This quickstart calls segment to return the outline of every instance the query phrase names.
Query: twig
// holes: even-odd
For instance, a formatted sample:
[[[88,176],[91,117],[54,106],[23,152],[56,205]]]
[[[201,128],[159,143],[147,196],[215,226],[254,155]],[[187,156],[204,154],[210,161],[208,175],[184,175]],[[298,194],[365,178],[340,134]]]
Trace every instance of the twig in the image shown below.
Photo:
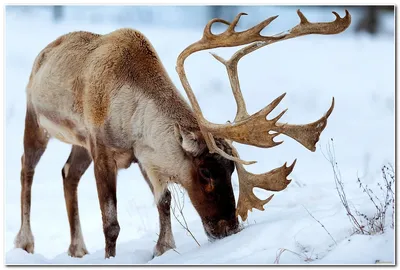
[[[187,231],[197,244],[199,247],[201,246],[189,228],[187,222],[183,213],[184,203],[184,192],[181,190],[178,191],[181,193],[182,199],[182,205],[179,199],[178,201],[176,198],[178,196],[178,192],[176,187],[175,184],[171,184],[172,188],[173,192],[172,191],[172,196],[174,203],[174,207],[172,207],[172,213],[175,218],[182,227]],[[182,217],[183,222],[179,219],[175,211],[176,207],[177,207],[181,217]]]
[[[331,238],[334,242],[336,246],[337,244],[337,242],[335,240],[323,224],[312,215],[307,208],[303,205],[302,205],[303,207],[314,220],[318,222],[327,233]]]

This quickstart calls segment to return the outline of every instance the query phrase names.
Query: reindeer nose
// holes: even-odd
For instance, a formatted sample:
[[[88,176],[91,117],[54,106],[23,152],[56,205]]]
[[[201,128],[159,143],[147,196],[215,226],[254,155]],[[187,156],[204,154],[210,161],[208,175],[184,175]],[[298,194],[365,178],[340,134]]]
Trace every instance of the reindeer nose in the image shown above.
[[[219,222],[218,220],[217,226],[219,233],[221,237],[225,237],[229,235],[230,235],[230,230],[228,221],[224,220],[220,220]]]
[[[240,231],[238,220],[236,217],[235,219],[231,219],[227,220],[222,219],[216,222],[208,223],[205,224],[205,231],[210,241],[215,241],[213,240],[219,239],[235,234]]]
[[[219,220],[217,224],[220,229],[222,229],[228,227],[228,221],[224,220]]]
[[[223,236],[229,236],[229,235],[237,233],[239,228],[237,221],[235,220],[230,221],[230,222],[226,220],[219,220],[217,224],[219,231]]]

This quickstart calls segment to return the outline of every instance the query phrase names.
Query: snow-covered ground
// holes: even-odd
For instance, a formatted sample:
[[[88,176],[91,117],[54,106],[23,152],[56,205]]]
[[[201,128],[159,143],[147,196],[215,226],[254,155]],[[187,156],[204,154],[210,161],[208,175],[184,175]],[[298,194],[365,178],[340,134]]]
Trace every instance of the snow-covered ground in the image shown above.
[[[90,254],[81,259],[71,258],[66,254],[70,238],[62,185],[61,170],[69,154],[70,146],[55,140],[51,141],[36,170],[32,193],[32,208],[31,225],[35,240],[35,254],[31,255],[20,249],[14,249],[13,241],[20,227],[20,158],[23,151],[22,147],[25,111],[25,89],[33,61],[40,50],[60,35],[71,31],[83,30],[106,34],[127,24],[89,24],[68,21],[54,25],[47,19],[8,13],[6,19],[6,120],[6,180],[5,248],[7,264],[249,264],[274,264],[280,248],[288,249],[280,257],[279,264],[368,264],[380,260],[394,263],[394,230],[390,228],[392,214],[388,214],[386,232],[379,236],[352,235],[352,227],[337,194],[330,164],[325,159],[321,150],[334,138],[337,159],[349,200],[362,211],[372,213],[375,209],[369,199],[356,185],[357,174],[364,182],[373,188],[381,178],[381,166],[389,162],[394,164],[395,147],[394,140],[395,129],[394,106],[395,77],[394,36],[386,33],[376,37],[348,33],[332,36],[308,36],[272,45],[253,53],[240,61],[239,72],[243,91],[250,113],[255,112],[286,91],[286,97],[274,111],[275,115],[284,109],[290,108],[281,121],[295,124],[308,123],[321,117],[330,106],[331,98],[335,96],[335,108],[322,135],[316,152],[312,153],[290,138],[283,136],[277,137],[285,141],[282,145],[267,150],[248,146],[238,146],[243,159],[258,160],[257,164],[248,167],[249,171],[261,173],[298,159],[291,177],[293,181],[286,190],[276,194],[263,212],[256,210],[250,213],[244,230],[237,234],[212,243],[208,242],[197,214],[187,198],[184,211],[189,227],[201,245],[200,248],[173,217],[172,220],[177,252],[171,250],[159,257],[152,258],[152,251],[158,236],[158,214],[151,194],[136,165],[118,173],[118,216],[121,229],[117,244],[117,254],[115,258],[104,260],[104,238],[92,165],[82,178],[79,188],[79,202],[83,235]],[[189,79],[207,118],[220,124],[233,119],[236,108],[224,67],[205,51],[189,57],[186,66]],[[172,79],[183,93],[175,68],[176,57],[186,46],[201,38],[201,31],[159,28],[137,25],[128,25],[142,31],[154,45]],[[277,33],[287,29],[287,19],[297,24],[295,7],[292,12],[278,18],[266,33]],[[331,20],[335,17],[328,12],[323,16],[317,11],[303,12],[311,20]],[[235,49],[213,50],[223,57],[229,57]],[[336,244],[321,226],[307,213],[306,209],[323,224],[335,240]],[[239,195],[236,173],[233,177],[235,196]],[[392,30],[393,15],[384,19]],[[265,198],[270,192],[256,190],[256,194]],[[299,257],[289,251],[304,255]],[[272,12],[268,16],[279,14]]]

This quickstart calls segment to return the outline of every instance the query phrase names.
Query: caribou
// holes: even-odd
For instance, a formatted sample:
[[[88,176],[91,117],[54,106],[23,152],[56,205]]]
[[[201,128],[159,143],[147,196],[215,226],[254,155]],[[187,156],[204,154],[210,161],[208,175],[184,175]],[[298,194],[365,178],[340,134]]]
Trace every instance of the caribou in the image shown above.
[[[264,200],[257,198],[253,192],[254,186],[269,191],[282,191],[291,182],[286,178],[293,170],[296,160],[289,166],[285,165],[266,173],[257,175],[246,171],[244,166],[255,162],[242,160],[232,142],[264,148],[274,147],[283,142],[273,141],[280,133],[289,136],[311,151],[315,151],[315,146],[334,107],[334,98],[328,111],[318,121],[300,126],[277,122],[287,110],[270,119],[266,118],[286,95],[281,95],[255,114],[249,115],[241,92],[238,75],[238,62],[244,56],[262,47],[285,40],[305,35],[316,34],[330,35],[342,32],[350,25],[351,17],[347,9],[343,18],[333,11],[336,18],[333,22],[312,23],[298,10],[300,23],[288,31],[272,36],[263,36],[260,32],[279,16],[274,16],[245,31],[237,32],[235,28],[244,13],[240,13],[230,22],[220,19],[213,19],[206,24],[202,38],[182,51],[177,59],[176,69],[191,105],[186,102],[171,80],[155,50],[147,38],[137,30],[123,28],[104,35],[81,31],[69,33],[61,36],[44,48],[35,59],[26,90],[27,100],[21,174],[21,227],[15,239],[15,248],[21,248],[30,253],[34,253],[34,239],[30,224],[31,190],[35,169],[51,137],[72,145],[71,153],[61,171],[71,239],[68,254],[73,257],[81,257],[88,253],[82,234],[79,215],[77,189],[81,177],[93,161],[95,178],[102,217],[106,258],[116,255],[116,243],[120,229],[117,217],[116,179],[118,170],[137,163],[154,196],[159,214],[160,231],[153,255],[158,256],[175,246],[170,217],[171,194],[167,187],[169,183],[179,184],[185,189],[202,222],[206,234],[211,241],[240,232],[239,219],[246,220],[248,211],[254,209],[264,210],[263,206],[270,201],[273,195]],[[244,45],[228,61],[213,53],[213,57],[226,67],[237,108],[235,120],[224,124],[211,123],[205,119],[187,78],[184,67],[185,58],[196,52],[221,47],[235,47]],[[235,167],[239,178],[239,195],[236,207],[231,180]],[[224,33],[214,34],[210,29],[215,22],[228,25]]]

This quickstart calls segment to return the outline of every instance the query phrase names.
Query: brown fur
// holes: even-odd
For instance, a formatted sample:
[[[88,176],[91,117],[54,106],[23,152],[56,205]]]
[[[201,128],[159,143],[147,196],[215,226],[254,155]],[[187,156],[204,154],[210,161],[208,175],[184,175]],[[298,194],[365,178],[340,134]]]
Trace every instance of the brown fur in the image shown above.
[[[72,84],[73,100],[73,106],[72,110],[78,114],[83,114],[83,99],[84,84],[82,79],[79,76],[74,79]]]

